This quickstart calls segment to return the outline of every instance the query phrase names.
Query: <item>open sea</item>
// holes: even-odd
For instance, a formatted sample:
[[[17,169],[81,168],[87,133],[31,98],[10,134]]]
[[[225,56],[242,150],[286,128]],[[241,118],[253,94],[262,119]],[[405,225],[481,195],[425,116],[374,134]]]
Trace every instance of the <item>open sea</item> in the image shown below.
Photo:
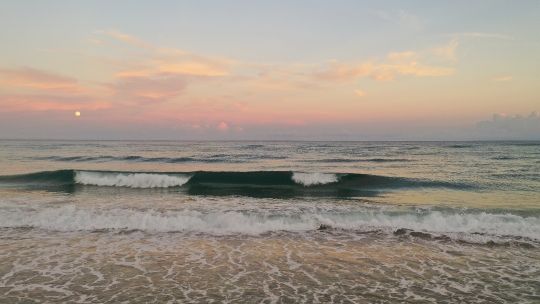
[[[0,140],[0,303],[397,303],[540,303],[540,142],[217,142],[131,141],[30,141]]]

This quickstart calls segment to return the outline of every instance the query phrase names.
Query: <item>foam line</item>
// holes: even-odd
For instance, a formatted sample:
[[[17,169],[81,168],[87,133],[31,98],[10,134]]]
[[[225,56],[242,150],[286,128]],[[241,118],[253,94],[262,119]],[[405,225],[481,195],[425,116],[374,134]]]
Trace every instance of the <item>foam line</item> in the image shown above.
[[[508,238],[526,238],[540,242],[540,219],[536,217],[525,217],[509,214],[492,214],[488,213],[470,214],[444,213],[436,211],[423,214],[408,213],[400,214],[381,212],[355,211],[342,213],[312,212],[284,215],[273,215],[260,211],[243,212],[233,211],[202,212],[198,210],[166,211],[117,208],[83,208],[69,205],[60,207],[46,206],[28,209],[11,206],[1,206],[0,219],[0,227],[30,227],[61,231],[96,230],[108,229],[153,231],[158,232],[172,232],[179,231],[202,232],[214,234],[257,234],[273,231],[300,231],[313,230],[323,224],[340,229],[368,232],[373,231],[384,231],[390,234],[401,228],[448,236],[452,238],[481,243]]]

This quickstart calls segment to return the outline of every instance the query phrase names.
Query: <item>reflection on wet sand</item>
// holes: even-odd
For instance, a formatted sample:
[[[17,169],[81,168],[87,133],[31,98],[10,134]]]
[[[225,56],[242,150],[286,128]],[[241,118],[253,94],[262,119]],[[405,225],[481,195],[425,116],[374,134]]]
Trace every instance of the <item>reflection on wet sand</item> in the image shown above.
[[[538,249],[513,246],[467,244],[445,240],[435,241],[407,235],[388,237],[337,230],[298,232],[274,232],[256,236],[239,235],[229,236],[177,233],[156,234],[133,231],[116,232],[98,231],[92,233],[76,232],[53,232],[19,228],[1,230],[0,257],[3,261],[0,270],[0,290],[6,301],[95,302],[155,302],[164,303],[172,301],[192,302],[258,302],[271,303],[279,300],[283,302],[380,302],[412,301],[441,302],[501,302],[540,301],[540,269],[533,267],[540,258]]]

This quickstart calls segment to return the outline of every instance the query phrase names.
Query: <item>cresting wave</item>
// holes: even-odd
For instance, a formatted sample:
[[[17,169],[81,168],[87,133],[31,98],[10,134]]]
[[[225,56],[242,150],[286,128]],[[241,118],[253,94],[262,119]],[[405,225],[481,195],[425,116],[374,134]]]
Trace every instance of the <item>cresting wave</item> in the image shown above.
[[[28,209],[4,206],[0,215],[0,228],[20,228],[27,227],[59,231],[128,230],[138,230],[152,232],[199,232],[219,235],[236,234],[258,234],[275,231],[286,231],[297,232],[317,229],[322,224],[336,229],[366,232],[385,232],[392,235],[404,229],[432,234],[436,236],[444,236],[451,239],[476,243],[501,242],[510,239],[526,239],[536,242],[540,242],[540,219],[536,217],[523,217],[511,214],[492,214],[483,212],[478,214],[463,214],[434,211],[421,214],[411,213],[376,212],[361,210],[344,213],[330,213],[311,211],[295,214],[269,214],[264,211],[251,210],[250,212],[229,211],[215,212],[203,212],[196,210],[168,211],[116,208],[83,208],[70,205],[59,207],[43,207]]]
[[[322,173],[305,173],[293,172],[292,178],[296,183],[301,184],[305,186],[320,185],[338,182],[338,177],[336,174]]]
[[[106,186],[138,188],[165,188],[184,185],[190,178],[190,176],[180,175],[155,174],[143,173],[110,173],[98,172],[76,171],[74,179],[76,183],[87,185]]]
[[[165,188],[177,186],[181,186],[188,182],[191,177],[190,175],[177,175],[161,174],[139,173],[110,173],[98,172],[76,171],[75,176],[75,182],[81,184],[88,185],[126,187],[135,188]],[[292,176],[293,181],[304,186],[320,185],[337,182],[338,178],[335,174],[315,173],[302,173],[294,172]]]
[[[39,172],[30,174],[7,176],[0,176],[0,187],[17,187],[58,191],[82,191],[82,186],[137,188],[177,188],[191,195],[241,195],[257,197],[291,197],[300,196],[353,197],[372,196],[381,191],[404,188],[437,187],[456,189],[462,189],[474,187],[470,185],[451,182],[382,176],[363,174],[333,173],[313,173],[282,171],[224,172],[201,171],[191,172],[169,172],[165,173],[153,172],[125,172],[103,171],[59,170],[60,171]]]

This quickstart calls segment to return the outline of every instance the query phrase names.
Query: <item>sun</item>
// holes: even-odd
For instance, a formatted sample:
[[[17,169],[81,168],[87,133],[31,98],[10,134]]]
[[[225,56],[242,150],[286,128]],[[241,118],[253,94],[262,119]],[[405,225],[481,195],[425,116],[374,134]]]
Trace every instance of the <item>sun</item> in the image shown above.
[[[75,114],[76,116],[80,116],[82,114],[78,111],[76,111]]]

